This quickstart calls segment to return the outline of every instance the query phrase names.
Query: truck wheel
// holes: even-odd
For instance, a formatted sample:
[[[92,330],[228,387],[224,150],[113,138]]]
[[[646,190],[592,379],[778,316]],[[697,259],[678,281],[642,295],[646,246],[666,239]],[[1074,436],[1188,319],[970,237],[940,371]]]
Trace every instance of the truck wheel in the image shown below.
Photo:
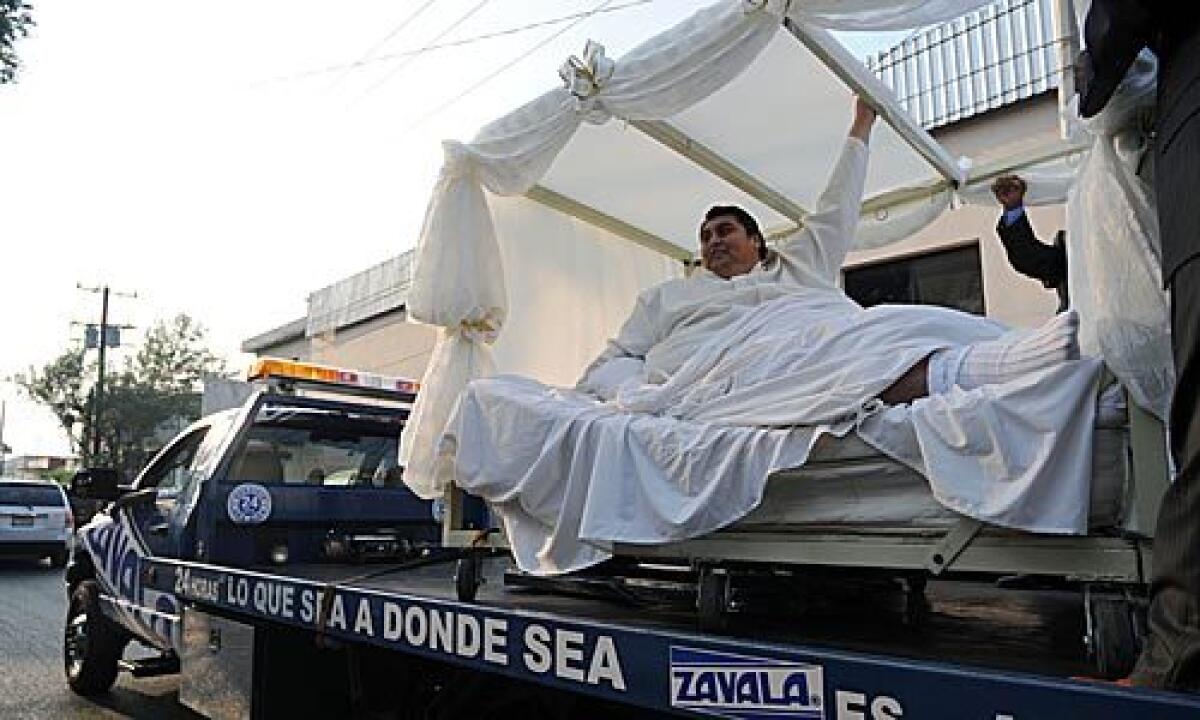
[[[88,696],[106,692],[114,683],[118,673],[118,663],[123,653],[124,643],[119,632],[102,613],[99,603],[99,588],[95,580],[87,580],[80,583],[71,594],[64,632],[64,667],[69,685],[73,691],[81,695]]]

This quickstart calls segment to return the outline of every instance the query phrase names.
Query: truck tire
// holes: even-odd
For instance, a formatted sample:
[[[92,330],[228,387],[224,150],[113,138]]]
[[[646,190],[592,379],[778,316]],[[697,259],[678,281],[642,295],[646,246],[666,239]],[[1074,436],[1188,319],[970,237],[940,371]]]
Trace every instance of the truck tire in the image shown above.
[[[71,594],[65,627],[63,644],[64,668],[69,685],[73,691],[80,695],[89,696],[106,692],[115,682],[125,643],[120,633],[102,613],[99,602],[99,587],[95,580],[86,580],[79,583]]]

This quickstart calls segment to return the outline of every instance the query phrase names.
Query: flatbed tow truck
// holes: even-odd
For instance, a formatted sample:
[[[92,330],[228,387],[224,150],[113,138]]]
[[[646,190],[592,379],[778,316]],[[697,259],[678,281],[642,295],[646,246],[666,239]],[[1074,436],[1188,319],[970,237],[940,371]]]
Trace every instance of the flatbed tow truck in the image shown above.
[[[699,631],[688,608],[646,607],[600,599],[525,592],[489,582],[472,605],[454,601],[451,577],[442,566],[361,579],[361,569],[328,566],[290,567],[285,572],[221,567],[165,558],[143,562],[144,582],[180,598],[184,605],[185,647],[194,635],[201,666],[229,650],[225,632],[241,639],[231,645],[244,657],[226,666],[243,668],[217,684],[228,691],[235,681],[242,687],[235,704],[245,713],[268,718],[289,708],[320,705],[337,716],[416,709],[424,700],[450,695],[459,711],[433,717],[491,716],[505,710],[530,716],[636,717],[694,713],[743,718],[778,717],[890,720],[898,718],[1200,718],[1200,698],[1125,688],[1071,679],[1064,674],[1082,668],[1081,660],[1054,655],[1053,640],[1034,616],[1053,607],[1052,599],[1035,593],[1025,606],[996,605],[983,595],[934,597],[933,617],[917,631],[878,608],[868,621],[805,615],[767,619],[751,617],[719,633]],[[296,686],[312,688],[313,672],[323,677],[321,697],[297,697]],[[272,649],[278,642],[292,648],[292,659],[281,667]],[[498,580],[502,559],[487,563],[489,579]],[[184,675],[184,686],[205,681]],[[955,616],[975,610],[981,617]]]
[[[81,662],[116,637],[157,647],[161,657],[115,665],[139,675],[181,672],[180,701],[210,717],[646,717],[675,715],[846,720],[895,720],[899,718],[973,718],[999,720],[1042,718],[1200,718],[1200,696],[1134,689],[1072,677],[1089,673],[1079,639],[1085,633],[1077,596],[1061,590],[996,591],[985,583],[930,583],[921,613],[890,580],[828,574],[811,589],[766,582],[762,598],[749,592],[720,629],[702,623],[695,612],[695,576],[687,567],[641,568],[638,581],[616,582],[605,567],[561,586],[522,583],[501,552],[427,547],[406,554],[361,552],[382,542],[377,536],[359,537],[359,554],[295,551],[300,516],[275,523],[251,494],[237,495],[221,482],[221,462],[208,459],[218,469],[205,481],[222,491],[198,491],[200,524],[150,530],[190,539],[166,551],[117,554],[116,544],[83,543],[66,577],[73,599],[91,571],[109,578],[101,616],[87,614],[73,601],[65,632],[65,663],[74,688]],[[116,506],[79,531],[83,536],[163,492],[136,487],[118,490]],[[484,579],[472,603],[459,601],[451,563],[468,553]],[[311,504],[291,495],[283,503],[319,525],[338,508],[316,495]],[[260,553],[214,552],[235,531]],[[212,519],[223,513],[262,514],[262,521],[234,526]],[[102,476],[87,473],[75,492],[101,495]],[[263,418],[265,402],[284,400],[269,393],[247,402]],[[322,436],[348,441],[347,433],[322,425]],[[218,453],[225,457],[239,451],[235,440]],[[354,534],[335,536],[352,546]]]

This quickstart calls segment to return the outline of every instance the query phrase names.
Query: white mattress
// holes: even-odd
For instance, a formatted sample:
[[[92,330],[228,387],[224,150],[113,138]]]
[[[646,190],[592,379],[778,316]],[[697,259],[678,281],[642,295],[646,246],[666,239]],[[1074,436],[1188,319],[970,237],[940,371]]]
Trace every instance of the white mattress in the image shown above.
[[[930,528],[944,528],[957,522],[962,516],[942,506],[933,498],[927,481],[920,474],[884,456],[852,434],[844,438],[822,435],[804,467],[777,473],[769,480],[764,498],[760,506],[734,526],[740,530],[768,530],[800,526],[830,526]],[[1117,527],[1122,519],[1127,483],[1128,425],[1124,406],[1108,394],[1100,404],[1095,431],[1089,526],[1096,530]]]

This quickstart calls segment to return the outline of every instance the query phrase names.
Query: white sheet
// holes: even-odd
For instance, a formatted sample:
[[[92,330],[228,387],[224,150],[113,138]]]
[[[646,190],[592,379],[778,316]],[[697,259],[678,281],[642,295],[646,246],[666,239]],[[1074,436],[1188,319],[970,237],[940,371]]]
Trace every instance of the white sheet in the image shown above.
[[[842,438],[824,434],[816,443],[805,466],[772,475],[765,488],[762,503],[732,527],[741,531],[802,532],[840,526],[848,533],[885,529],[945,529],[962,520],[962,516],[941,504],[932,496],[929,483],[917,472],[882,455],[853,435]],[[1118,529],[1125,515],[1127,476],[1128,427],[1108,427],[1098,417],[1094,434],[1088,525],[1091,531]]]

